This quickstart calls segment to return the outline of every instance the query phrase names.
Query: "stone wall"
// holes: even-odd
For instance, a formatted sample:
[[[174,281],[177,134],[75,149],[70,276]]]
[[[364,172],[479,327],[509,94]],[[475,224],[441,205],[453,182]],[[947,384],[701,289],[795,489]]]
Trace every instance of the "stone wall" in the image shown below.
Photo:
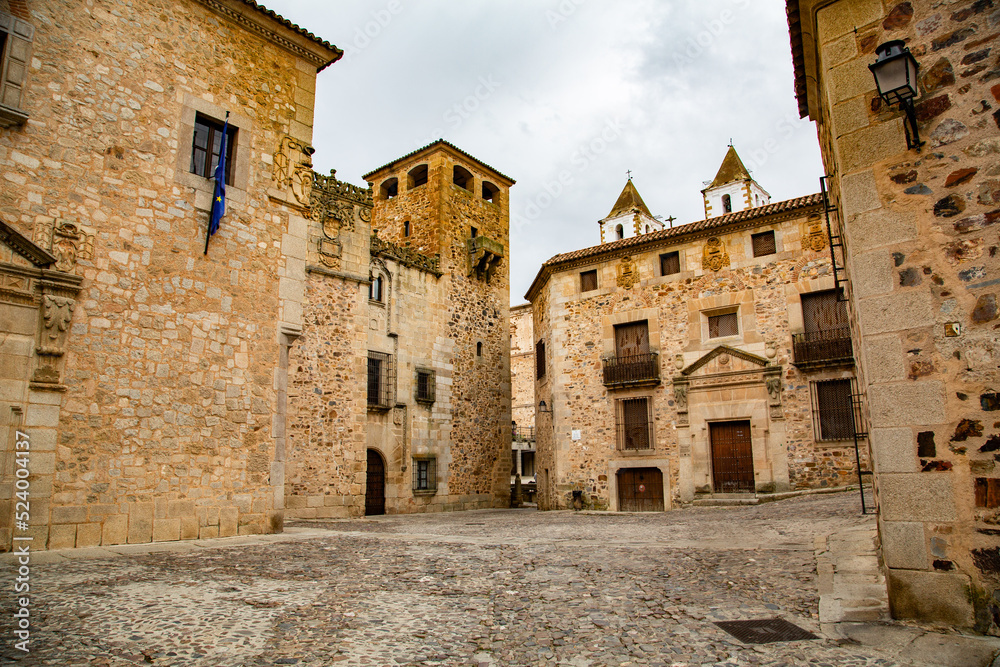
[[[530,303],[511,308],[510,325],[511,351],[512,420],[517,423],[519,428],[534,427],[535,421],[534,383],[535,365],[533,332],[532,327],[532,316]]]
[[[615,474],[621,468],[658,467],[663,471],[667,505],[689,501],[713,487],[708,421],[749,418],[754,430],[754,481],[757,492],[841,486],[857,481],[853,439],[817,443],[814,434],[810,382],[852,376],[850,368],[832,367],[804,372],[793,365],[791,333],[802,332],[801,293],[833,289],[829,250],[824,235],[815,233],[822,211],[819,196],[763,207],[752,214],[731,214],[715,229],[700,222],[648,235],[553,258],[541,271],[529,294],[534,310],[534,340],[545,342],[545,376],[535,383],[536,401],[544,401],[551,412],[536,414],[540,505],[544,510],[569,507],[573,491],[584,492],[584,505],[602,509],[618,509]],[[648,321],[650,351],[657,354],[658,381],[649,386],[608,388],[601,375],[604,360],[615,356],[614,325]],[[616,400],[644,397],[652,401],[653,445],[649,450],[623,451],[616,440]],[[739,310],[740,328],[738,336],[708,338],[705,312]],[[732,365],[698,368],[721,344],[749,353],[754,359],[745,369],[736,357]],[[770,230],[775,232],[777,253],[753,258],[749,234]],[[680,252],[681,272],[661,276],[659,256],[668,251]],[[710,238],[720,239],[725,261],[713,271],[706,250]],[[597,270],[598,289],[581,293],[581,271]],[[769,399],[766,378],[780,379],[780,391]],[[684,384],[683,403],[678,403],[676,384]]]
[[[82,288],[72,307],[65,354],[19,397],[4,396],[5,402],[45,405],[26,412],[23,425],[40,446],[32,455],[32,533],[35,547],[61,548],[266,532],[281,529],[282,351],[300,330],[306,221],[297,176],[308,160],[316,70],[340,56],[338,51],[236,1],[207,6],[192,0],[173,2],[28,2],[34,35],[23,105],[29,121],[0,131],[0,217],[56,257],[55,269],[82,277]],[[204,254],[213,182],[190,172],[193,128],[197,113],[223,121],[227,114],[237,132],[225,219]],[[290,162],[275,162],[289,142],[300,148],[284,151]],[[10,544],[10,525],[4,526],[3,544]],[[4,491],[12,471],[4,469]]]
[[[866,393],[877,478],[882,554],[887,567],[892,611],[898,617],[924,619],[999,633],[1000,548],[996,493],[1000,475],[994,456],[1000,436],[993,413],[997,408],[996,282],[1000,266],[994,222],[1000,218],[999,144],[1000,64],[996,47],[1000,15],[992,2],[956,2],[856,0],[822,3],[801,1],[789,5],[797,62],[800,108],[816,120],[831,190],[845,232],[852,320],[861,346],[857,354]],[[875,46],[902,38],[920,65],[916,118],[923,149],[907,150],[902,111],[879,100],[868,65],[875,61]]]

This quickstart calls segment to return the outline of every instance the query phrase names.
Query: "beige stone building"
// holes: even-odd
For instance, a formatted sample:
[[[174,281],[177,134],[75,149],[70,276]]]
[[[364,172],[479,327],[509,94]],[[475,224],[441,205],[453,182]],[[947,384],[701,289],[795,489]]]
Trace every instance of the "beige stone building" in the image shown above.
[[[508,192],[513,180],[445,141],[437,141],[367,174],[374,193],[352,191],[345,184],[327,183],[313,191],[317,200],[307,254],[306,331],[291,357],[288,514],[299,517],[337,517],[370,514],[488,508],[508,505],[511,431]]]
[[[0,288],[0,551],[29,538],[33,550],[280,532],[288,503],[293,516],[332,516],[496,506],[508,502],[511,434],[508,317],[508,190],[513,181],[445,142],[438,142],[372,173],[376,193],[311,171],[313,107],[317,73],[340,58],[341,50],[249,0],[120,1],[0,0]],[[222,143],[226,146],[226,211],[219,229],[205,245]]]
[[[851,343],[843,306],[835,291],[821,195],[813,195],[710,217],[702,221],[646,233],[644,224],[630,237],[555,256],[543,265],[527,295],[533,309],[538,495],[540,509],[566,508],[573,505],[615,510],[661,510],[698,500],[739,499],[798,489],[840,486],[857,481]],[[629,180],[606,220],[654,218]],[[750,179],[732,147],[724,164],[738,164],[724,184]]]
[[[522,483],[522,493],[525,500],[533,503],[536,486],[535,412],[534,390],[535,386],[534,341],[531,303],[510,308],[512,414],[511,485],[515,484],[515,476],[520,475]]]
[[[849,304],[857,365],[869,420],[878,499],[880,540],[893,615],[970,627],[993,634],[1000,632],[1000,487],[998,409],[997,285],[1000,274],[996,221],[1000,218],[1000,65],[997,48],[1000,17],[994,3],[973,1],[787,0],[799,111],[817,122],[835,233],[844,246],[836,254]],[[919,68],[901,98],[915,100],[911,124],[904,102],[879,97],[870,64],[906,47]],[[879,46],[897,39],[881,56]]]

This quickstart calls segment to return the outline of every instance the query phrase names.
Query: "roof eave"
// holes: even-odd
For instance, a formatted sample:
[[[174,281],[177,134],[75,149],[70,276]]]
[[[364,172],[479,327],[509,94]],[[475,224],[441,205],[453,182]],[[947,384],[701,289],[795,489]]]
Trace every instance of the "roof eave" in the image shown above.
[[[423,154],[428,153],[438,147],[442,147],[457,155],[473,161],[476,165],[494,175],[508,188],[514,185],[516,181],[470,154],[447,141],[442,138],[408,153],[362,176],[366,182],[372,183],[375,176],[383,172],[390,171],[401,162],[408,161]]]

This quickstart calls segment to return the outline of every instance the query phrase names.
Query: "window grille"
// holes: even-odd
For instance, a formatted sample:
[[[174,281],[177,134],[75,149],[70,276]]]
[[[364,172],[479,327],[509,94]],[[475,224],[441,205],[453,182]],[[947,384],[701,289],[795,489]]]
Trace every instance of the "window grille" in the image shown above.
[[[654,440],[653,433],[653,423],[651,409],[651,400],[647,397],[642,398],[622,399],[616,401],[616,425],[617,445],[619,450],[637,450],[650,449]]]
[[[535,348],[536,374],[536,379],[540,379],[545,377],[546,370],[545,349],[545,345],[544,341],[537,341]]]
[[[420,492],[435,491],[437,478],[436,471],[436,458],[416,458],[413,460],[412,473],[412,490]]]
[[[709,338],[714,338],[739,335],[738,322],[738,314],[735,312],[721,314],[708,316]]]
[[[192,149],[191,172],[206,178],[213,178],[215,170],[219,163],[224,123],[199,113],[196,115]],[[237,128],[230,123],[227,133],[225,176],[226,184],[232,185],[233,155],[236,140]]]
[[[596,290],[598,286],[597,277],[597,270],[591,270],[580,273],[581,283],[581,292]]]
[[[391,405],[393,389],[395,382],[395,371],[392,355],[373,351],[368,351],[367,396],[368,407],[376,409],[388,409]]]
[[[434,371],[421,369],[417,369],[416,374],[416,393],[415,398],[418,402],[429,403],[433,403],[435,399],[436,380]]]
[[[679,252],[675,251],[675,252],[666,253],[660,255],[660,259],[661,275],[664,276],[675,274],[680,272],[679,257]]]
[[[846,378],[812,382],[813,388],[812,394],[813,402],[814,434],[817,441],[851,440],[855,436],[855,409],[852,397],[852,379]]]
[[[776,253],[776,247],[775,236],[773,231],[762,232],[751,236],[754,257],[770,255]]]

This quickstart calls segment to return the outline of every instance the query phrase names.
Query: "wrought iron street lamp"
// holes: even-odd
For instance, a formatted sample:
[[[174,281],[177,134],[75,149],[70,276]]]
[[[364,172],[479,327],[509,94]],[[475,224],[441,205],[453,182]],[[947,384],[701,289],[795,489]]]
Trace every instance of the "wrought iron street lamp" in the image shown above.
[[[918,63],[902,40],[892,40],[881,45],[876,49],[877,61],[868,66],[874,76],[880,97],[887,105],[899,104],[905,113],[904,127],[906,134],[908,148],[919,150],[924,143],[920,141],[919,137],[913,100],[918,94],[917,74],[918,70]]]

